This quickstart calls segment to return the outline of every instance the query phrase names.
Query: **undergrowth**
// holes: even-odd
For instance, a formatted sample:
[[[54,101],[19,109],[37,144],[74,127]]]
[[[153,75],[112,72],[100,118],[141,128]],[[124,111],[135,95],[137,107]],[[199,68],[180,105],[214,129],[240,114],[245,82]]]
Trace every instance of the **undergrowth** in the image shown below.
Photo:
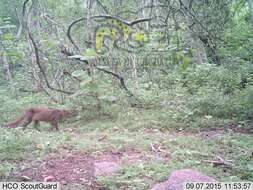
[[[252,78],[251,71],[246,69],[247,65],[242,65],[230,72],[232,65],[228,66],[198,65],[183,70],[178,67],[171,71],[172,75],[164,76],[162,81],[158,82],[153,78],[147,81],[140,78],[139,90],[131,88],[144,106],[131,106],[128,102],[128,98],[116,92],[112,101],[101,101],[100,109],[93,98],[79,97],[75,99],[66,99],[65,105],[50,103],[45,95],[28,93],[17,94],[9,89],[0,86],[0,119],[1,125],[15,119],[26,108],[36,106],[45,106],[61,108],[75,108],[79,110],[78,116],[60,124],[60,132],[50,133],[48,124],[41,124],[41,133],[30,127],[26,130],[0,128],[0,177],[3,181],[10,175],[12,171],[18,169],[23,163],[33,160],[41,160],[51,154],[63,155],[65,151],[78,151],[90,153],[117,150],[127,147],[134,147],[144,153],[147,157],[152,156],[151,145],[158,144],[165,148],[171,156],[171,161],[154,160],[150,162],[123,166],[121,170],[112,176],[100,177],[99,181],[111,189],[118,189],[122,187],[126,189],[146,189],[152,186],[155,182],[165,180],[173,170],[185,168],[195,168],[221,181],[235,181],[246,180],[253,181],[252,158],[252,135],[227,133],[216,138],[204,139],[193,134],[188,136],[183,134],[192,131],[207,130],[211,128],[221,128],[231,124],[243,127],[250,127],[249,122],[252,116],[253,100],[252,102],[253,90],[251,83]],[[217,155],[227,160],[231,160],[233,164],[231,168],[217,167],[206,163],[205,160],[216,159]]]

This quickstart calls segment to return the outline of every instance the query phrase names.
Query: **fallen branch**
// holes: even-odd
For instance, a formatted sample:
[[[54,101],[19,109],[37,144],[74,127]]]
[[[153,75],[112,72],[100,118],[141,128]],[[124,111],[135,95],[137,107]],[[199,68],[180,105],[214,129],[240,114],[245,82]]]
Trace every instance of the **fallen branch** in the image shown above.
[[[224,165],[228,167],[232,167],[233,165],[231,160],[225,160],[219,156],[216,156],[217,160],[203,160],[202,162],[209,163],[213,164],[216,168],[216,166]]]

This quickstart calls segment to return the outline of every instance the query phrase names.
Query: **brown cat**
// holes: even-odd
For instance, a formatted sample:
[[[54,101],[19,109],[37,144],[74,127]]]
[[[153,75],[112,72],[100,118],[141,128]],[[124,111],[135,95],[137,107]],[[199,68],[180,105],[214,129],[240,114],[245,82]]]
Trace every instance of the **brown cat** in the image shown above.
[[[34,122],[34,126],[38,131],[38,128],[37,128],[40,121],[46,122],[51,124],[52,126],[52,131],[55,127],[56,130],[59,130],[58,125],[59,121],[65,118],[67,118],[75,116],[77,113],[76,111],[72,110],[65,110],[46,108],[30,108],[26,110],[22,116],[15,121],[9,124],[5,125],[5,127],[15,128],[19,126],[18,125],[22,124],[23,128],[27,127],[33,120]],[[21,123],[25,122],[24,123],[24,124]]]

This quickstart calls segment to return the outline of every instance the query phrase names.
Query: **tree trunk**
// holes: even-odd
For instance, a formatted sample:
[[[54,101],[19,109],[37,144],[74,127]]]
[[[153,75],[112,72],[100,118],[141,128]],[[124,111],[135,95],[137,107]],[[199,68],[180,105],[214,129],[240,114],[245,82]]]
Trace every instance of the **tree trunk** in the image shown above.
[[[206,50],[204,45],[205,45],[200,39],[199,37],[194,34],[194,32],[189,29],[189,36],[190,40],[189,45],[190,43],[191,48],[193,51],[193,58],[196,63],[199,64],[207,63],[208,59],[207,60],[207,55]],[[188,16],[185,13],[187,25],[190,26],[191,26],[193,22],[192,18]],[[186,7],[190,7],[190,1],[188,0],[183,0],[183,2]]]
[[[93,44],[94,40],[93,42],[93,37],[92,35],[93,33],[91,29],[91,15],[92,17],[91,13],[92,5],[92,0],[86,0],[86,15],[85,15],[87,19],[86,21],[85,30],[87,32],[88,36],[88,41],[92,42]],[[92,48],[92,44],[90,47],[87,48]]]
[[[250,17],[251,15],[250,20],[253,27],[253,0],[247,0],[250,13]]]
[[[12,80],[12,76],[10,70],[10,68],[8,60],[6,53],[5,51],[2,55],[3,70],[4,76],[6,81],[11,82]]]
[[[208,62],[207,55],[204,45],[200,40],[198,37],[197,37],[193,35],[195,34],[191,33],[190,45],[193,50],[193,58],[196,63],[199,64],[207,63]]]
[[[149,9],[143,9],[142,12],[142,17],[145,18],[146,18],[148,14],[147,10]],[[143,24],[145,29],[148,30],[149,28],[149,22],[144,22]],[[148,3],[147,0],[142,0],[141,6],[145,7],[147,4]]]
[[[136,56],[135,54],[131,54],[130,56],[132,64],[132,77],[134,81],[135,85],[135,88],[138,89],[139,87],[138,80],[138,76],[136,62],[137,61]]]
[[[43,78],[41,74],[38,70],[36,63],[36,59],[33,50],[32,43],[29,37],[28,30],[26,33],[26,37],[28,44],[29,52],[31,60],[32,66],[32,71],[33,75],[32,78],[34,79],[33,82],[33,87],[34,91],[39,92],[43,91],[44,87],[43,86],[43,82],[42,78]],[[31,19],[35,16],[33,15],[38,13],[32,9],[31,9],[27,12],[26,19],[25,21],[24,21],[28,28],[31,28],[36,26],[39,27],[38,22],[35,22]]]
[[[86,31],[88,35],[88,41],[92,43],[87,46],[88,48],[92,48],[94,49],[96,48],[92,46],[95,46],[95,44],[93,36],[92,25],[91,20],[92,22],[91,18],[92,14],[91,12],[93,1],[94,0],[85,0],[86,4],[85,3],[86,11],[85,13],[86,15],[87,20],[86,18],[85,32]],[[89,75],[94,75],[94,67],[93,65],[95,64],[96,60],[92,60],[92,58],[89,62],[89,64],[88,68],[86,68],[88,72]]]

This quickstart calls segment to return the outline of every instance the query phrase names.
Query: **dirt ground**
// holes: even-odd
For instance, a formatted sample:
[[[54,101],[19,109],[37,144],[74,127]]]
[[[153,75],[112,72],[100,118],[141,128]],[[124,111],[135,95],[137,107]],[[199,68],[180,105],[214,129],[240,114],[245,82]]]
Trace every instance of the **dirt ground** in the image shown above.
[[[96,183],[96,178],[100,176],[105,176],[112,175],[120,169],[124,165],[128,165],[135,164],[139,162],[143,163],[151,161],[153,159],[158,159],[169,160],[170,156],[162,151],[162,147],[159,147],[159,145],[153,145],[150,151],[151,155],[145,155],[142,151],[132,148],[125,148],[120,150],[116,150],[105,152],[101,152],[94,155],[91,155],[87,153],[77,152],[72,152],[64,153],[64,155],[52,155],[45,158],[44,160],[26,164],[25,168],[19,170],[14,173],[12,177],[21,181],[54,181],[59,182],[63,185],[72,184],[85,185],[92,184]]]

